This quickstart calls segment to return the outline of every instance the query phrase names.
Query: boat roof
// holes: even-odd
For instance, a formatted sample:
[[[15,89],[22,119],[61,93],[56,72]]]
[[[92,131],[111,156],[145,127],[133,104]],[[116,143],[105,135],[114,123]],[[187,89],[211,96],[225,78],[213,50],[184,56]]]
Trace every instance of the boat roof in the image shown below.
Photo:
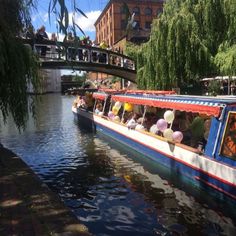
[[[123,94],[127,91],[126,90],[122,90],[108,89],[102,89],[97,92],[95,92],[94,91],[93,96],[95,99],[104,100],[110,95],[115,94]]]
[[[117,94],[138,94],[142,95],[146,94],[153,95],[165,95],[176,94],[176,92],[175,91],[171,91],[155,90],[127,90],[123,89],[119,90],[111,89],[102,89],[97,92],[93,93],[93,97],[96,99],[104,100],[108,97],[106,96]]]
[[[163,108],[184,111],[198,113],[207,115],[212,116],[219,117],[223,108],[229,105],[236,106],[236,97],[214,97],[202,96],[180,95],[161,95],[145,94],[147,93],[141,94],[140,93],[136,94],[129,93],[127,94],[120,94],[112,95],[112,100],[117,101],[130,103],[139,105],[143,105]]]

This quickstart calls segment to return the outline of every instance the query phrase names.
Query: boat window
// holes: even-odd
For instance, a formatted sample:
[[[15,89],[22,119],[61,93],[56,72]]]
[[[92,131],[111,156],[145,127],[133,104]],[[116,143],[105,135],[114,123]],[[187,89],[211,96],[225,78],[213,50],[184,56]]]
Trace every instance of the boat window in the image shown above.
[[[236,112],[229,112],[227,119],[226,127],[225,128],[221,146],[220,155],[236,160]]]

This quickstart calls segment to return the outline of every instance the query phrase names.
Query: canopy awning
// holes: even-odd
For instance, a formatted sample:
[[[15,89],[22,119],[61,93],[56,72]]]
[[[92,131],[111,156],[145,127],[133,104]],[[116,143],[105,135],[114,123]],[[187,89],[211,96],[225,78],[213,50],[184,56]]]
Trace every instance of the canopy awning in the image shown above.
[[[122,94],[126,92],[126,90],[122,90],[110,89],[102,89],[97,92],[95,92],[94,91],[93,96],[95,99],[104,100],[110,95],[118,94]]]
[[[101,100],[106,100],[107,96],[109,95],[105,93],[94,92],[96,93],[93,93],[93,98]]]
[[[220,116],[223,105],[219,103],[210,101],[205,101],[184,99],[166,98],[164,97],[166,96],[152,96],[148,97],[140,96],[118,95],[113,95],[111,100],[116,101],[125,102],[138,105],[150,106],[168,109],[190,112],[198,113],[211,116],[218,117]]]
[[[144,94],[157,95],[165,95],[176,94],[176,92],[175,91],[171,91],[155,90],[128,90],[127,89],[126,94],[142,94],[146,95]]]

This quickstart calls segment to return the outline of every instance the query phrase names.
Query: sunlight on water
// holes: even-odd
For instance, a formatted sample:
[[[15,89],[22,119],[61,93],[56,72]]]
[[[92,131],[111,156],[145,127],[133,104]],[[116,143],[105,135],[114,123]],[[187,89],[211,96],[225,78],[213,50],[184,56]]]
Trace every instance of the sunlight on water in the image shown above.
[[[57,95],[44,95],[42,99],[42,103],[38,105],[38,118],[36,122],[30,119],[24,132],[19,134],[10,119],[7,125],[1,128],[0,139],[3,144],[21,156],[24,160],[54,192],[58,193],[64,202],[89,229],[95,235],[183,235],[236,235],[236,220],[234,207],[220,204],[206,193],[184,183],[178,181],[178,176],[136,153],[98,134],[88,133],[79,129],[73,118],[71,107],[74,97],[68,97]]]

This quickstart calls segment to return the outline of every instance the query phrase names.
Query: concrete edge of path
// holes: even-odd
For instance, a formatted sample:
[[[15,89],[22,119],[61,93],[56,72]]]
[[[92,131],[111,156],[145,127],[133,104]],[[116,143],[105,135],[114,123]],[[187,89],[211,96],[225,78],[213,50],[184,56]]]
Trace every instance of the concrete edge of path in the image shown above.
[[[67,235],[91,235],[85,225],[81,224],[74,214],[65,206],[57,195],[51,191],[27,165],[24,161],[11,151],[3,147],[0,147],[0,226],[0,235],[22,235],[26,236],[41,235],[58,235],[62,236]]]

